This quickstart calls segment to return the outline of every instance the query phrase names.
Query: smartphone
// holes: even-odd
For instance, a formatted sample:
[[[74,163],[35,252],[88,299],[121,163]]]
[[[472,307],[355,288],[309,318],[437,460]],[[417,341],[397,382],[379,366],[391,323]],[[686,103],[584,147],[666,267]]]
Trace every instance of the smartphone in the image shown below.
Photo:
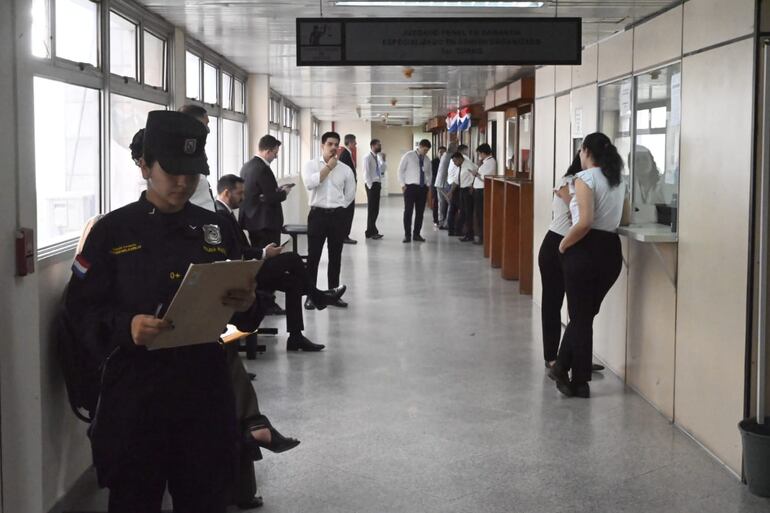
[[[280,248],[281,246],[282,248],[286,246],[290,241],[291,243],[291,239],[289,239],[285,240],[282,244],[281,242]]]
[[[286,183],[288,184],[283,184],[283,187],[290,188],[294,187],[297,184],[293,183]]]

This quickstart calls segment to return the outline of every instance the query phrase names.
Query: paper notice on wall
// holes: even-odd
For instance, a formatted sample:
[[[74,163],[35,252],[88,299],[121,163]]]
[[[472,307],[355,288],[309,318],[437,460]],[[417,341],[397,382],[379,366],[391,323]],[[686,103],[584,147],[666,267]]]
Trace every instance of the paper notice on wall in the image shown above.
[[[583,138],[583,108],[577,108],[574,112],[574,121],[572,127],[572,138]]]
[[[626,80],[621,84],[619,94],[619,113],[620,117],[622,117],[630,115],[631,109],[631,80]]]
[[[676,73],[671,76],[671,81],[670,96],[671,100],[670,121],[670,126],[677,126],[680,124],[681,116],[681,73]]]

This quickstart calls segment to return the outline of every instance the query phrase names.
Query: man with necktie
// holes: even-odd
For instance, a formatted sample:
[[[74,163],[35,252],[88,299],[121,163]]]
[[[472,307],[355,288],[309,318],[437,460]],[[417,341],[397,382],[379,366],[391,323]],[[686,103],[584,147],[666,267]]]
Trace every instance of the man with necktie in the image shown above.
[[[403,218],[405,235],[402,242],[409,243],[413,241],[422,242],[426,241],[420,234],[423,220],[423,216],[427,198],[428,186],[432,178],[431,162],[426,156],[431,147],[430,141],[424,139],[419,142],[417,149],[406,153],[401,160],[398,171],[398,176],[404,196],[405,209]],[[412,215],[414,211],[414,225],[412,228]]]
[[[383,238],[376,226],[376,222],[379,212],[381,189],[381,166],[379,160],[379,154],[381,151],[381,142],[377,139],[373,139],[370,144],[371,151],[364,158],[365,181],[368,205],[367,212],[367,227],[365,233],[367,239],[371,238],[377,240]]]

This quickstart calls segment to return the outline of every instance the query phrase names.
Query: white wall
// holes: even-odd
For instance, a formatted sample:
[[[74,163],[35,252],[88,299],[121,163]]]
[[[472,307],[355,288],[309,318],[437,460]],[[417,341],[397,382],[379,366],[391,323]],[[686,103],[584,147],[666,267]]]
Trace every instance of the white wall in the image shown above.
[[[387,165],[386,178],[388,194],[401,194],[401,190],[397,174],[398,166],[402,155],[411,150],[413,142],[413,129],[410,127],[401,127],[387,126],[380,124],[372,124],[372,137],[380,139],[382,146],[382,150],[387,156]]]
[[[752,38],[718,46],[753,32],[754,0],[690,0],[632,29],[584,50],[582,66],[541,67],[536,73],[536,112],[547,113],[536,117],[535,235],[544,233],[549,218],[540,208],[549,196],[554,173],[559,174],[569,165],[577,109],[581,110],[583,128],[574,136],[583,136],[597,129],[597,83],[675,61],[682,60],[682,103],[679,210],[679,244],[654,246],[622,239],[625,266],[617,283],[607,296],[594,326],[595,354],[665,415],[701,442],[736,473],[741,473],[741,447],[736,423],[742,418],[750,192],[752,144],[754,50]],[[553,164],[542,154],[549,149],[549,135],[555,139]],[[549,119],[551,101],[555,103],[556,120]],[[730,187],[724,188],[724,176],[729,176]],[[683,58],[683,52],[697,52]]]

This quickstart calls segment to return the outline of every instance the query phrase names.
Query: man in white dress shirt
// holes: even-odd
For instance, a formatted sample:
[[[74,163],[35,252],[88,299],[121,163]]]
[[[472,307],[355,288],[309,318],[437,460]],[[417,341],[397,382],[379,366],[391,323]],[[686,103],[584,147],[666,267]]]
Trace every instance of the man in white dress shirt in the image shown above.
[[[484,176],[496,175],[497,165],[491,148],[489,144],[483,142],[476,150],[481,164],[478,169],[474,174],[473,191],[474,219],[474,244],[479,245],[483,243],[483,220],[484,198]]]
[[[424,211],[427,199],[428,185],[431,181],[432,175],[431,162],[426,156],[431,147],[430,141],[424,139],[419,142],[417,149],[406,153],[401,160],[398,171],[398,176],[404,196],[405,209],[403,219],[405,236],[402,242],[409,243],[413,241],[422,242],[426,241],[420,234],[423,221]],[[414,211],[414,225],[412,228],[412,215]]]
[[[345,208],[355,199],[356,187],[355,177],[351,168],[336,159],[341,137],[335,132],[325,132],[321,139],[321,157],[306,162],[302,172],[302,178],[305,186],[309,192],[310,211],[308,217],[308,257],[307,264],[311,284],[316,285],[318,268],[324,244],[328,239],[328,288],[335,288],[339,286],[339,281],[343,243],[348,234],[348,219]],[[307,310],[315,308],[312,299],[308,298],[304,305]],[[347,303],[339,299],[331,306],[346,307]]]
[[[379,212],[382,172],[379,156],[381,149],[381,142],[377,139],[373,139],[370,144],[370,152],[364,158],[364,174],[367,198],[367,227],[365,233],[367,239],[373,239],[377,240],[383,238],[376,227],[376,223]]]
[[[478,167],[469,157],[469,147],[463,144],[457,148],[463,155],[464,159],[459,171],[460,199],[460,215],[457,221],[457,226],[455,231],[459,232],[463,235],[462,242],[473,242],[473,213],[474,209],[473,198],[473,184],[476,171]]]

